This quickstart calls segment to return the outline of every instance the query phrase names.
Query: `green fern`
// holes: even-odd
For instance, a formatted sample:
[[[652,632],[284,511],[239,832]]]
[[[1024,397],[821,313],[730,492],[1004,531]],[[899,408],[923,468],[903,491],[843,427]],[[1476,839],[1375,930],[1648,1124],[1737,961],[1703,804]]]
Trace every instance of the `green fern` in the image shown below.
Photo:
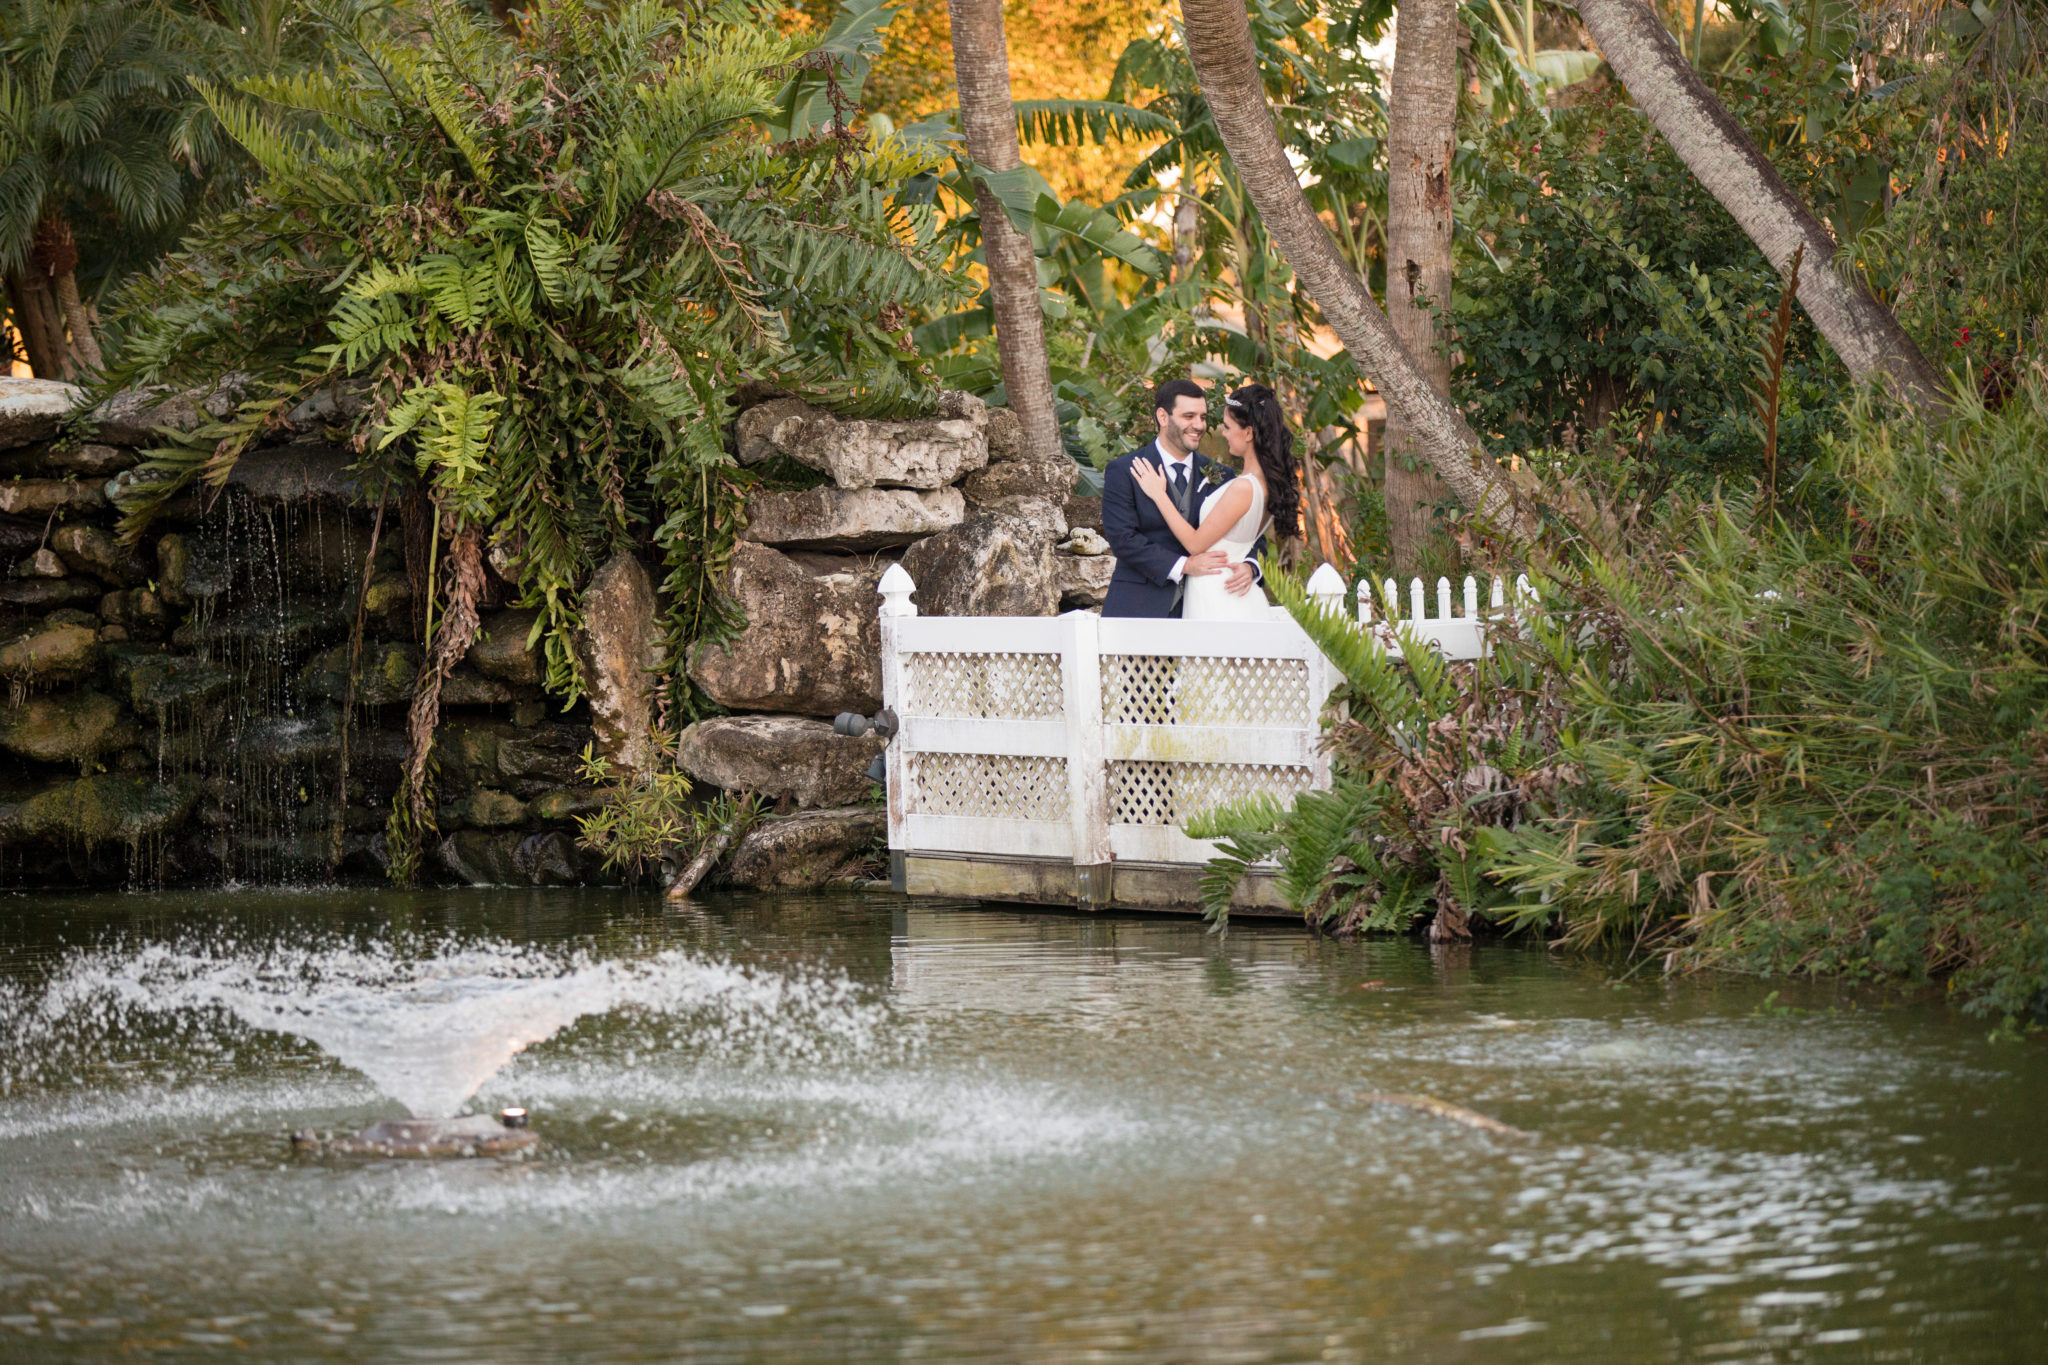
[[[912,415],[936,400],[937,379],[901,333],[905,314],[946,309],[965,292],[927,218],[900,203],[901,184],[942,164],[926,145],[894,139],[872,146],[839,120],[828,87],[853,88],[885,8],[857,2],[826,41],[786,34],[758,6],[562,0],[534,10],[516,34],[461,0],[427,0],[395,10],[368,0],[304,0],[329,49],[325,67],[209,92],[208,108],[259,168],[250,196],[199,221],[185,251],[127,290],[119,304],[124,359],[113,381],[177,383],[239,369],[254,374],[269,417],[299,394],[341,383],[371,392],[356,440],[364,483],[425,492],[446,527],[484,530],[516,570],[518,604],[536,610],[549,688],[572,700],[584,684],[574,647],[581,586],[606,558],[656,541],[665,548],[668,653],[686,709],[690,645],[735,627],[717,591],[736,544],[744,479],[721,446],[733,388],[757,377],[865,412]],[[124,509],[131,534],[185,482],[224,479],[259,427],[239,414],[152,454],[148,481]],[[793,97],[812,136],[784,137]]]

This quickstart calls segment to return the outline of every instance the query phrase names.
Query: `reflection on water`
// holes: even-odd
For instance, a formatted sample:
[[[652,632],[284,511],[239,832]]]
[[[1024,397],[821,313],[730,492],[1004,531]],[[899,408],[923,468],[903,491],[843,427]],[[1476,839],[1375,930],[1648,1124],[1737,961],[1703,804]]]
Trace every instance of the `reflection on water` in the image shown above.
[[[1439,957],[1409,943],[1333,944],[1284,927],[1241,925],[1220,942],[1192,923],[930,907],[881,896],[713,899],[680,914],[624,893],[465,893],[13,898],[0,933],[0,1357],[193,1358],[240,1349],[264,1358],[1283,1360],[2027,1360],[2048,1357],[2048,1162],[2035,1131],[2048,1108],[2048,1065],[2038,1044],[2000,1046],[1932,1003],[1815,989],[1778,996],[1742,981],[1626,982],[1528,950],[1483,949]],[[548,1147],[531,1163],[343,1163],[290,1157],[281,1134],[298,1126],[349,1127],[478,1086],[476,1105],[527,1104]],[[1530,1131],[1500,1138],[1360,1098],[1376,1090],[1434,1094]]]

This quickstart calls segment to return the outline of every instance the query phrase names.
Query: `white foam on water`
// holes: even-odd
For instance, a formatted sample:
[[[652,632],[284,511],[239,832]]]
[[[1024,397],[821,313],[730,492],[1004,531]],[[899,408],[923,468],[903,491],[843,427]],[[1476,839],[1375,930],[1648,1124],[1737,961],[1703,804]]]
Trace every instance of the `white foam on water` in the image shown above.
[[[311,1111],[361,1107],[377,1103],[380,1094],[363,1078],[346,1074],[292,1081],[243,1079],[209,1080],[174,1086],[151,1084],[125,1091],[73,1093],[12,1102],[0,1112],[0,1140],[33,1138],[68,1132],[114,1129],[142,1125],[183,1129],[220,1120],[224,1117],[281,1116],[295,1119]]]
[[[887,1013],[844,977],[802,971],[775,973],[670,949],[638,960],[596,960],[587,955],[496,943],[461,943],[406,956],[387,946],[299,946],[262,948],[165,946],[83,952],[63,965],[39,996],[19,991],[0,1002],[0,1048],[37,1072],[52,1069],[36,1050],[54,1046],[74,1064],[92,1039],[117,1036],[137,1018],[173,1017],[180,1028],[203,1027],[206,1016],[224,1013],[248,1027],[301,1037],[360,1074],[415,1116],[451,1116],[509,1060],[584,1018],[625,1010],[688,1018],[691,1046],[713,1054],[753,1053],[798,1062],[874,1051]]]

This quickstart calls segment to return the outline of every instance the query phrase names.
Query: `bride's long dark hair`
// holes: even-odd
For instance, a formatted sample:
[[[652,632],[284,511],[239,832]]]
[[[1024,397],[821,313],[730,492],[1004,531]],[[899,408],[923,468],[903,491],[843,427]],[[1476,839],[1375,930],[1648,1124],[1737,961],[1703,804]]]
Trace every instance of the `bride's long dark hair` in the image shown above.
[[[1300,495],[1298,469],[1293,452],[1293,438],[1277,395],[1266,385],[1248,384],[1227,395],[1225,402],[1232,416],[1253,433],[1253,446],[1267,484],[1267,505],[1274,531],[1284,539],[1299,536]]]

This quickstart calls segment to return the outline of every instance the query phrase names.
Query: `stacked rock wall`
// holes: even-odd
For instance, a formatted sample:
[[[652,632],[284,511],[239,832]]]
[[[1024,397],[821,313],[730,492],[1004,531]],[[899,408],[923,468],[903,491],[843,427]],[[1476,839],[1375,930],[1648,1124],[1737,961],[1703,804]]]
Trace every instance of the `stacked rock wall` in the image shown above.
[[[352,454],[327,438],[336,400],[307,403],[275,443],[245,454],[224,487],[180,494],[134,548],[118,540],[112,494],[141,477],[142,447],[229,412],[242,395],[232,380],[195,393],[126,392],[80,420],[78,390],[45,381],[0,379],[0,815],[0,884],[46,886],[271,883],[382,875],[384,822],[404,751],[403,726],[421,656],[412,581],[394,508],[365,575],[375,509],[346,473]],[[598,871],[576,846],[573,814],[593,808],[597,796],[579,776],[579,753],[592,736],[587,716],[561,716],[543,698],[538,660],[524,648],[531,615],[496,607],[486,611],[486,635],[445,685],[436,788],[441,837],[430,851],[428,875],[473,882],[537,884],[588,881]],[[366,626],[348,726],[350,627],[360,605]],[[343,731],[347,730],[347,794],[341,790]]]
[[[403,757],[405,718],[420,664],[422,564],[408,564],[398,507],[388,506],[372,553],[376,493],[356,487],[335,421],[352,415],[346,394],[306,402],[271,443],[242,455],[225,485],[177,496],[135,547],[119,540],[114,495],[140,479],[143,447],[227,414],[243,395],[232,377],[202,392],[125,392],[81,418],[79,390],[46,381],[0,379],[0,881],[0,885],[161,885],[373,879],[384,872],[383,828]],[[1098,551],[1099,502],[1070,497],[1077,470],[1066,458],[1033,459],[1011,414],[955,393],[930,420],[846,420],[782,396],[744,408],[730,433],[738,459],[768,475],[751,497],[729,588],[748,624],[733,641],[696,651],[688,671],[707,694],[734,713],[698,723],[681,737],[678,759],[706,787],[760,793],[780,812],[734,850],[732,879],[761,887],[807,884],[877,841],[882,818],[864,771],[881,741],[835,736],[830,716],[880,707],[877,580],[892,561],[907,565],[925,614],[1043,614],[1101,603],[1112,561]],[[584,651],[592,698],[565,715],[543,695],[540,660],[525,647],[534,616],[509,607],[511,584],[490,575],[482,638],[442,687],[435,787],[439,830],[425,874],[475,884],[551,884],[604,879],[576,842],[575,819],[602,799],[579,775],[579,753],[593,741],[628,768],[644,766],[655,602],[644,568],[623,558],[603,567],[587,591]],[[350,636],[359,612],[365,629],[352,669]]]
[[[951,392],[934,417],[909,422],[842,418],[788,397],[769,397],[742,410],[734,429],[734,450],[741,464],[782,473],[812,471],[814,486],[759,489],[749,497],[747,530],[734,564],[730,591],[748,621],[737,639],[697,650],[689,674],[709,696],[735,713],[699,722],[683,735],[678,757],[694,778],[717,787],[761,793],[784,807],[816,811],[801,822],[813,841],[866,842],[880,834],[882,813],[866,801],[875,789],[863,773],[883,741],[836,736],[828,718],[845,710],[870,714],[880,707],[878,579],[899,560],[918,586],[913,600],[924,615],[1043,615],[1101,604],[1112,565],[1099,538],[1099,503],[1071,496],[1079,469],[1061,454],[1041,459],[1027,449],[1015,414]],[[742,857],[735,874],[777,884],[775,871],[758,872]]]

